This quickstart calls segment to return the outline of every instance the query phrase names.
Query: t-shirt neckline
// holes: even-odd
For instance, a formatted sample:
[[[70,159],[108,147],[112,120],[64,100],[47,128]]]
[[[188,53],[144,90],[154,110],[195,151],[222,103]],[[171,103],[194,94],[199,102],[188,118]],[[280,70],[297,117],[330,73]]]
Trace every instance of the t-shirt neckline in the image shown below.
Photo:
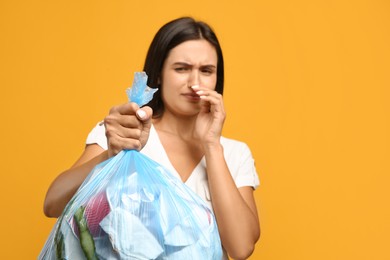
[[[163,145],[162,144],[156,129],[155,128],[153,124],[152,124],[149,138],[152,138],[151,137],[155,139],[153,143],[154,143],[155,147],[154,146],[153,150],[156,150],[157,154],[161,154],[161,158],[159,158],[160,164],[162,164],[168,166],[175,176],[181,180],[182,180],[180,175],[175,168],[169,159],[169,158]],[[204,156],[202,156],[202,157],[190,174],[186,181],[182,182],[186,184],[187,184],[191,182],[191,180],[195,178],[198,173],[199,175],[199,168],[201,167],[202,163],[204,160]]]

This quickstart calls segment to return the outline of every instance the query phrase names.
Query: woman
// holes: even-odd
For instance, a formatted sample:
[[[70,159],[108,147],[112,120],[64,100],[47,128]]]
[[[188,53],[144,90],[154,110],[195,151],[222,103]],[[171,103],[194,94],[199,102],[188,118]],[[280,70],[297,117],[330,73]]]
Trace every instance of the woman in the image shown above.
[[[146,58],[144,70],[148,76],[148,86],[160,88],[152,101],[146,106],[139,108],[134,102],[113,107],[103,123],[98,124],[88,136],[85,150],[77,162],[68,170],[59,175],[52,184],[47,193],[44,206],[45,215],[57,218],[83,181],[95,165],[115,155],[124,149],[136,149],[168,168],[205,200],[215,213],[223,248],[232,259],[245,259],[250,256],[260,235],[260,229],[253,191],[258,186],[258,179],[250,150],[244,143],[221,137],[225,114],[222,97],[224,78],[223,56],[217,37],[207,24],[187,17],[174,20],[163,26],[153,39]]]

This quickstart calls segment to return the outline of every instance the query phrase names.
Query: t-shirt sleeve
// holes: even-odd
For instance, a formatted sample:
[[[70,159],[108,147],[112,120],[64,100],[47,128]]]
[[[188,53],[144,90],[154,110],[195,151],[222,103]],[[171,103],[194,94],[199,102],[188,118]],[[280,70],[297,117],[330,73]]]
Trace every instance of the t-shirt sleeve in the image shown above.
[[[250,186],[256,189],[260,184],[259,178],[256,169],[254,160],[251,152],[249,148],[245,143],[241,143],[240,148],[237,152],[238,158],[240,158],[235,179],[236,186],[239,188],[239,187]]]
[[[100,146],[105,150],[109,149],[108,148],[107,143],[107,139],[105,133],[105,127],[103,123],[104,122],[99,122],[91,131],[88,135],[86,140],[86,144],[97,144]]]

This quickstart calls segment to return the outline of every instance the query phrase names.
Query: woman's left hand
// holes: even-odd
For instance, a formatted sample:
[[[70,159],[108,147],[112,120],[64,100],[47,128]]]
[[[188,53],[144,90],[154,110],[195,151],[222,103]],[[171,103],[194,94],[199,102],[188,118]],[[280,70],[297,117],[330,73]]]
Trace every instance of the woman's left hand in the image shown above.
[[[207,146],[216,144],[220,144],[220,139],[224,122],[226,115],[224,107],[222,95],[213,90],[202,87],[197,86],[193,86],[192,89],[200,96],[201,100],[201,108],[196,120],[194,133],[196,138],[200,140],[204,146]]]

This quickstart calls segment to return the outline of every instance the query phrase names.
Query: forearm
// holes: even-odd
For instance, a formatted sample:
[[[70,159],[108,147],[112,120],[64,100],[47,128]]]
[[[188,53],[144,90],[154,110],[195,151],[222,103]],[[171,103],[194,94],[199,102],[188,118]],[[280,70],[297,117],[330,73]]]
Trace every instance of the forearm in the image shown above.
[[[108,158],[107,152],[105,151],[96,156],[90,160],[86,162],[81,164],[77,164],[68,170],[60,174],[53,182],[49,188],[46,195],[44,203],[44,212],[46,216],[51,217],[59,217],[66,205],[68,203],[87,176],[96,165]]]
[[[255,244],[259,237],[259,226],[257,214],[254,204],[250,206],[237,188],[227,166],[223,153],[223,149],[221,145],[216,145],[206,149],[205,152],[209,185],[213,207],[217,221],[222,243],[230,256],[235,259],[242,259],[246,258],[252,253]]]

